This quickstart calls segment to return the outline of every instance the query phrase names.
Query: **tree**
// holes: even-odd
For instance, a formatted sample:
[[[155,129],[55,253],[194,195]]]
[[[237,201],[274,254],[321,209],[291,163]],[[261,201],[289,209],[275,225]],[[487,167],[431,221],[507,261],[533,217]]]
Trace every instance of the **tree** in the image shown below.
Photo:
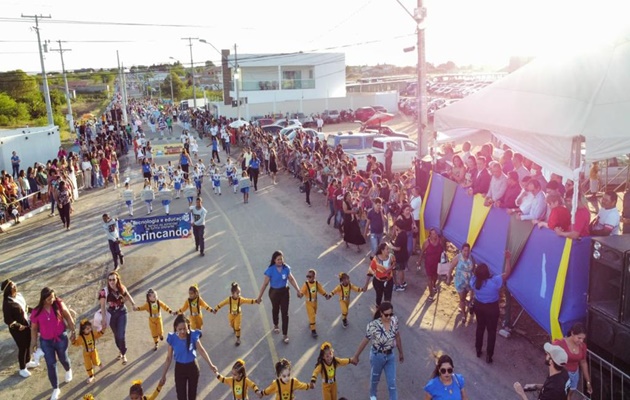
[[[177,74],[173,71],[171,71],[170,75],[165,78],[161,85],[161,89],[163,97],[170,97],[171,89],[171,78],[172,80],[173,96],[175,99],[179,99],[181,95],[184,84]]]
[[[28,110],[25,104],[17,102],[6,93],[0,93],[0,126],[4,126],[17,125],[28,121],[30,117]]]
[[[207,68],[211,68],[215,67],[215,65],[213,61],[209,60],[205,62],[205,67]]]
[[[34,93],[39,93],[39,88],[35,77],[27,75],[23,70],[16,70],[0,73],[0,92],[4,92],[17,101],[30,97]]]

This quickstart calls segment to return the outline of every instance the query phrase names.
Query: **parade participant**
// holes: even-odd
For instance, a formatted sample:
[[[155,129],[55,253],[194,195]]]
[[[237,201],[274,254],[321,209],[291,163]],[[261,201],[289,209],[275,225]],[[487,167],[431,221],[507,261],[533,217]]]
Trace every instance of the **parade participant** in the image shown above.
[[[119,188],[120,184],[119,179],[119,162],[117,156],[115,152],[113,152],[110,157],[111,159],[110,163],[111,169],[111,175],[113,179],[114,188]]]
[[[32,309],[28,307],[24,298],[17,290],[17,285],[8,278],[1,283],[0,288],[3,292],[3,317],[5,324],[9,327],[9,332],[13,338],[18,348],[19,373],[21,377],[28,378],[31,374],[27,368],[32,368],[37,367],[39,363],[31,360],[31,334],[28,314]]]
[[[94,332],[92,325],[86,318],[80,322],[79,331],[80,329],[80,335],[72,341],[72,345],[75,346],[81,347],[83,351],[83,356],[85,368],[88,375],[87,383],[89,384],[94,382],[95,378],[94,369],[96,366],[101,367],[101,363],[98,352],[96,348],[96,340],[105,334],[103,331]]]
[[[475,301],[474,310],[477,321],[476,336],[475,345],[477,353],[477,358],[481,356],[482,352],[484,332],[487,330],[488,334],[487,341],[487,355],[486,359],[487,363],[492,363],[496,338],[497,325],[499,317],[499,304],[500,290],[506,280],[510,275],[512,271],[511,260],[511,253],[506,250],[505,255],[505,271],[503,274],[491,276],[488,266],[482,263],[475,268],[474,275],[471,279],[470,283],[474,296]]]
[[[239,185],[241,193],[243,193],[243,199],[244,203],[248,203],[250,186],[251,183],[248,177],[247,171],[243,170],[242,173],[241,179],[239,181]]]
[[[185,182],[183,190],[184,194],[184,195],[188,201],[189,205],[189,207],[192,207],[194,198],[196,197],[196,189],[190,180],[191,179],[185,179],[184,182]]]
[[[221,195],[221,187],[220,183],[221,177],[218,166],[216,169],[215,167],[212,177],[212,183],[214,194],[218,194]]]
[[[176,362],[175,369],[175,383],[177,396],[177,400],[195,400],[197,396],[197,389],[199,377],[199,367],[197,363],[197,353],[198,351],[214,373],[217,373],[217,368],[213,363],[201,342],[202,332],[191,328],[189,321],[183,315],[179,315],[174,319],[173,332],[168,334],[167,341],[169,345],[166,359],[164,365],[164,369],[158,385],[162,386],[165,384],[167,372],[174,357]]]
[[[142,160],[142,165],[143,177],[145,180],[149,180],[149,182],[150,182],[152,174],[151,164],[149,163],[148,159],[144,158]]]
[[[370,362],[371,366],[371,381],[370,394],[371,398],[376,398],[377,388],[381,374],[384,370],[385,373],[390,400],[397,400],[396,373],[396,362],[393,349],[397,348],[399,355],[399,360],[402,364],[404,360],[401,337],[399,331],[398,319],[394,314],[393,305],[389,302],[385,301],[379,305],[374,316],[374,320],[368,323],[365,336],[361,342],[352,360],[355,365],[358,364],[360,355],[371,340]]]
[[[337,400],[338,396],[336,377],[337,369],[338,367],[347,365],[351,362],[351,358],[340,358],[334,356],[334,350],[329,342],[324,342],[320,347],[320,352],[317,361],[316,366],[313,371],[310,383],[310,388],[313,389],[319,375],[322,377],[322,400]]]
[[[125,303],[128,300],[135,308],[135,302],[121,281],[120,276],[115,270],[107,275],[107,285],[100,291],[98,296],[100,303],[101,315],[106,316],[108,312],[111,317],[109,324],[111,326],[114,336],[116,345],[120,352],[117,358],[121,360],[123,365],[127,364],[126,354],[127,350],[126,342],[127,310]],[[103,318],[102,325],[102,331],[106,330],[108,323],[107,318]]]
[[[153,188],[155,189],[159,189],[158,183],[159,181],[159,172],[160,172],[158,167],[154,162],[151,166],[151,171],[153,180],[152,185]]]
[[[454,364],[452,359],[447,355],[441,355],[438,359],[432,375],[432,379],[424,386],[425,394],[425,400],[468,400],[468,396],[465,389],[465,378],[460,374],[454,373]]]
[[[198,166],[195,166],[193,170],[193,178],[197,192],[197,196],[201,196],[201,192],[203,180],[203,174],[200,170]]]
[[[253,152],[250,160],[248,166],[248,171],[251,182],[252,181],[254,188],[255,191],[257,191],[258,180],[260,168],[260,161],[258,157],[256,152]]]
[[[107,236],[109,247],[114,263],[114,271],[118,270],[118,265],[124,265],[124,256],[121,251],[120,246],[120,238],[118,226],[118,220],[110,217],[107,213],[102,215],[103,222],[102,226]]]
[[[241,290],[237,282],[232,282],[231,287],[231,296],[229,296],[222,301],[214,308],[213,313],[216,314],[219,309],[229,304],[228,317],[230,326],[233,330],[236,337],[235,345],[240,346],[241,327],[242,315],[241,304],[256,304],[256,299],[245,298],[241,296]]]
[[[408,252],[408,233],[398,224],[393,225],[394,241],[390,244],[390,248],[394,251],[394,255],[396,259],[396,265],[394,268],[394,281],[399,283],[394,285],[394,290],[398,292],[402,292],[406,290],[407,284],[405,277],[405,273],[410,254]]]
[[[175,198],[178,199],[180,198],[182,190],[183,179],[181,175],[180,174],[180,170],[178,169],[173,172],[172,180],[175,192]]]
[[[459,297],[459,309],[465,319],[466,318],[467,306],[469,302],[467,298],[468,294],[471,290],[470,283],[474,268],[474,261],[472,260],[470,244],[464,243],[461,249],[461,253],[457,255],[451,260],[451,265],[447,277],[447,285],[451,283],[453,272],[455,272],[454,285]]]
[[[192,215],[192,222],[193,234],[195,242],[195,251],[200,251],[200,256],[204,256],[205,244],[204,236],[205,230],[205,219],[207,214],[207,210],[202,206],[202,201],[201,197],[197,197],[195,206],[190,206],[190,211]]]
[[[262,301],[262,297],[267,286],[270,286],[269,295],[272,305],[272,318],[274,326],[273,330],[275,334],[280,333],[278,323],[280,312],[282,315],[282,330],[284,343],[289,343],[288,330],[289,316],[288,312],[290,296],[289,287],[289,282],[295,289],[299,299],[302,295],[296,281],[291,272],[291,267],[284,263],[284,256],[281,251],[277,250],[272,255],[270,264],[264,273],[265,277],[257,299],[258,304]]]
[[[182,170],[183,172],[183,176],[185,179],[189,177],[189,167],[191,163],[192,165],[192,161],[186,150],[187,149],[182,149],[179,162]]]
[[[275,394],[275,400],[292,400],[295,398],[294,390],[309,390],[311,385],[300,381],[298,379],[291,376],[291,364],[289,360],[282,358],[275,365],[275,369],[277,378],[265,389],[259,393],[259,399],[266,395]]]
[[[173,166],[171,161],[169,160],[166,167],[166,170],[170,180],[173,181],[174,177],[175,168]]]
[[[159,190],[158,195],[161,200],[161,202],[164,208],[165,214],[168,215],[170,214],[170,204],[172,200],[173,196],[172,191],[165,185]]]
[[[155,195],[150,182],[148,179],[145,179],[144,184],[144,186],[140,194],[142,200],[146,202],[147,208],[147,215],[151,214],[152,210],[152,203],[155,197]]]
[[[248,400],[247,389],[250,388],[258,395],[260,390],[256,384],[250,379],[246,375],[245,363],[242,359],[238,359],[235,363],[232,368],[230,377],[225,377],[218,373],[217,374],[217,379],[222,383],[232,388],[231,389],[233,400]]]
[[[43,351],[46,362],[49,380],[53,389],[51,400],[57,400],[61,393],[59,386],[57,374],[57,357],[65,370],[65,382],[70,382],[73,377],[70,360],[68,356],[68,337],[65,328],[69,328],[71,332],[70,340],[75,340],[75,327],[74,320],[68,308],[62,300],[56,297],[55,291],[45,286],[40,293],[40,299],[38,305],[32,310],[30,318],[31,324],[31,344],[36,348],[38,333],[40,336],[40,346]]]
[[[352,193],[349,191],[344,194],[342,206],[343,208],[343,238],[347,248],[349,244],[353,244],[357,246],[357,252],[360,252],[360,246],[366,243],[360,228],[357,215],[359,212],[358,208],[353,207],[351,200]]]
[[[128,209],[128,212],[129,216],[133,216],[133,208],[134,194],[132,189],[131,191],[129,180],[126,180],[124,184],[124,189],[121,195]]]
[[[129,400],[156,400],[162,388],[162,385],[158,385],[155,391],[151,395],[147,396],[144,395],[144,390],[142,386],[142,381],[140,380],[133,381],[129,391]]]
[[[188,319],[192,328],[201,330],[203,323],[203,315],[201,310],[203,307],[206,311],[213,312],[212,308],[200,297],[198,286],[199,285],[195,284],[190,286],[188,291],[189,295],[186,301],[182,307],[176,312],[179,314],[183,314],[187,310],[189,310],[190,315]]]
[[[363,288],[360,288],[350,282],[350,276],[346,273],[340,273],[339,278],[340,284],[335,287],[330,294],[329,297],[339,294],[339,303],[341,311],[343,328],[344,327],[345,329],[348,325],[347,317],[350,303],[350,297],[351,291],[356,291],[354,292],[360,293],[364,291]]]
[[[149,315],[149,327],[154,343],[154,351],[156,351],[158,347],[158,340],[163,341],[163,322],[161,314],[161,310],[164,310],[170,314],[176,314],[174,311],[159,299],[156,291],[151,288],[147,291],[146,298],[146,303],[138,307],[134,307],[134,311],[147,311]]]
[[[378,247],[375,257],[372,258],[368,271],[365,284],[362,289],[364,292],[368,290],[368,285],[371,281],[376,293],[376,305],[379,306],[384,296],[386,302],[392,301],[391,300],[393,289],[393,281],[392,276],[396,261],[394,256],[389,254],[387,243],[381,243]]]
[[[277,157],[275,149],[271,149],[269,153],[269,171],[271,175],[273,182],[274,185],[278,184],[277,183],[276,177],[278,170],[278,166]]]
[[[70,225],[71,203],[74,201],[71,193],[67,186],[66,181],[60,179],[58,187],[58,190],[54,191],[55,201],[57,205],[61,221],[66,229],[66,230],[70,230]]]
[[[304,297],[306,301],[306,309],[309,321],[309,325],[312,337],[315,338],[318,336],[316,329],[317,298],[319,293],[327,299],[331,298],[326,292],[323,287],[316,279],[316,271],[313,269],[309,269],[306,276],[307,279],[301,288],[300,292]]]

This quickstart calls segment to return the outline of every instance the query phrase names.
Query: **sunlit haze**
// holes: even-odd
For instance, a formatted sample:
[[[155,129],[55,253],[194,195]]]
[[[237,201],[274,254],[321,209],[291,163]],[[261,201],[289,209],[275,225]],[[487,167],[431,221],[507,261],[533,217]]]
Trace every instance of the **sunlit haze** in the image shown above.
[[[53,20],[42,20],[40,25],[42,40],[68,41],[62,45],[73,50],[65,55],[66,69],[116,67],[116,49],[125,66],[172,62],[169,56],[189,64],[191,54],[183,37],[196,37],[205,39],[219,49],[230,48],[237,44],[239,53],[277,53],[301,51],[346,51],[346,65],[371,65],[386,63],[404,66],[416,64],[416,51],[404,53],[403,48],[416,45],[415,23],[396,0],[362,0],[342,1],[322,0],[315,2],[274,0],[221,2],[215,1],[157,2],[111,0],[106,2],[21,0],[4,0],[0,13],[0,71],[20,69],[30,72],[40,71],[35,31],[29,28],[34,24],[19,20],[21,15],[50,14]],[[524,1],[502,0],[426,0],[426,57],[428,62],[439,64],[451,60],[460,65],[486,66],[500,68],[508,64],[509,56],[533,56],[575,48],[608,37],[623,29],[630,14],[630,1],[616,0],[585,1],[581,0],[536,0]],[[216,63],[221,57],[211,46],[195,41],[193,51],[195,63],[211,60]],[[59,54],[46,54],[47,71],[61,71]],[[158,26],[80,24],[76,21],[154,24]],[[400,1],[412,13],[417,3],[413,0]],[[159,26],[164,24],[184,27]]]

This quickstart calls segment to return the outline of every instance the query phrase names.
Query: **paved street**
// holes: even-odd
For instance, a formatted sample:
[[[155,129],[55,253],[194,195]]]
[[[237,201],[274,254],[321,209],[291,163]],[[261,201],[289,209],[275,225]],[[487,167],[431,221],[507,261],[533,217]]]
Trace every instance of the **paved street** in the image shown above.
[[[163,241],[123,248],[126,262],[119,272],[138,304],[144,304],[146,289],[154,288],[164,302],[174,309],[183,306],[189,285],[197,282],[203,299],[213,306],[229,295],[230,282],[239,281],[243,297],[256,297],[272,252],[281,249],[299,284],[303,284],[307,269],[316,268],[320,282],[330,291],[338,282],[337,273],[349,272],[353,283],[363,286],[368,265],[368,245],[359,253],[346,247],[336,231],[326,224],[327,209],[324,194],[313,194],[313,208],[307,206],[295,180],[286,173],[280,173],[278,185],[272,185],[269,177],[261,176],[258,192],[251,194],[249,204],[243,204],[241,193],[233,194],[226,182],[222,182],[223,196],[212,195],[209,178],[204,180],[203,201],[208,213],[206,228],[206,256],[202,257],[194,251],[194,239]],[[457,310],[457,301],[452,286],[442,291],[435,303],[426,303],[425,274],[415,271],[415,256],[408,274],[409,287],[405,293],[394,293],[393,304],[402,325],[401,335],[405,353],[405,364],[398,364],[399,399],[420,399],[433,368],[432,352],[444,351],[453,357],[456,371],[464,375],[470,399],[515,399],[512,382],[543,382],[545,373],[542,349],[535,349],[526,339],[517,336],[507,340],[498,336],[494,365],[474,355],[474,323],[463,324]],[[105,234],[100,227],[101,215],[105,212],[125,218],[126,210],[118,191],[110,188],[84,192],[74,207],[71,231],[62,230],[59,217],[49,218],[45,212],[0,236],[0,278],[13,278],[31,306],[36,305],[41,287],[50,286],[83,318],[92,317],[97,305],[97,291],[105,285],[105,274],[113,268]],[[289,344],[283,344],[282,336],[271,333],[271,303],[265,294],[262,305],[243,306],[242,345],[236,348],[224,308],[216,316],[205,312],[202,342],[222,374],[228,374],[236,358],[245,358],[249,377],[264,389],[275,377],[273,362],[284,356],[294,363],[293,374],[303,381],[309,381],[322,341],[331,341],[339,357],[351,357],[363,337],[375,295],[371,288],[367,293],[353,296],[347,329],[342,328],[337,297],[327,301],[321,297],[318,313],[318,340],[311,338],[303,300],[292,294],[290,308]],[[118,355],[110,329],[99,342],[98,348],[104,367],[97,371],[95,384],[87,385],[80,347],[70,348],[75,380],[68,384],[61,384],[62,399],[78,399],[90,392],[98,399],[126,399],[132,379],[143,379],[145,390],[152,391],[160,378],[167,345],[163,343],[154,353],[146,312],[130,312],[127,335],[129,365],[123,366],[114,358]],[[17,349],[4,324],[0,324],[0,389],[2,399],[48,399],[51,392],[44,364],[33,371],[33,376],[25,380],[17,375]],[[366,348],[358,366],[349,366],[338,370],[339,394],[350,399],[367,399],[369,386],[369,352]],[[228,387],[219,383],[205,364],[201,363],[199,398],[230,399]],[[123,163],[121,178],[130,177],[136,194],[141,190],[141,171],[131,155]],[[176,399],[172,365],[160,399]],[[315,390],[297,394],[298,399],[321,399],[321,377]],[[187,200],[183,198],[171,202],[171,214],[187,211]],[[134,216],[141,217],[147,213],[143,203],[136,199]],[[177,163],[176,157],[157,157],[157,164]],[[384,375],[379,388],[379,399],[387,399]],[[200,141],[201,156],[207,165],[210,152]],[[171,331],[173,317],[164,315],[164,329]],[[162,205],[155,201],[153,214],[163,215]],[[176,126],[175,136],[179,137],[182,127]]]

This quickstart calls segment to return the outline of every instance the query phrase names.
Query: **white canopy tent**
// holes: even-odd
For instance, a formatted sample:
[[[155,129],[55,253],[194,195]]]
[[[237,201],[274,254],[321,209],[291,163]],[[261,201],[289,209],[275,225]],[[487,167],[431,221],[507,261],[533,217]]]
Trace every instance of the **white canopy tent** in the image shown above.
[[[586,161],[602,160],[630,152],[630,33],[613,43],[572,56],[536,59],[520,69],[474,94],[435,113],[434,128],[455,139],[463,128],[484,129],[490,131],[500,140],[545,168],[568,178],[580,164],[581,145],[585,141]]]

